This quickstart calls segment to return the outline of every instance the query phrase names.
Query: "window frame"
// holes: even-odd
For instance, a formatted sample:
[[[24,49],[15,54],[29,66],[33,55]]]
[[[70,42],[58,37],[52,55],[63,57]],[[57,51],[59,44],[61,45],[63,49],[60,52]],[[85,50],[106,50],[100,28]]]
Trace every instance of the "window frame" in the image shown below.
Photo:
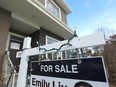
[[[60,41],[56,39],[47,35],[46,36],[46,44],[48,44],[48,38],[53,40],[57,42]]]
[[[11,71],[9,71],[11,69],[11,67],[9,67],[9,65],[8,65],[9,63],[12,64],[10,63],[11,61],[8,58],[6,58],[6,55],[3,62],[4,65],[3,66],[4,69],[3,69],[6,78],[8,78],[10,76]],[[26,36],[20,35],[21,34],[13,33],[13,32],[10,32],[8,33],[8,37],[7,38],[6,48],[5,48],[6,51],[8,51],[9,47],[11,36],[16,36],[16,37],[25,38]],[[11,86],[14,87],[14,79],[16,75],[18,75],[18,73],[16,72],[16,70],[14,71],[15,73],[13,74],[13,77],[11,79],[13,79],[11,80]],[[5,81],[5,84],[7,80]],[[6,54],[8,56],[8,55]],[[9,53],[8,53],[9,54]],[[5,65],[5,66],[4,66]],[[12,65],[11,65],[12,66]]]
[[[48,11],[57,18],[61,20],[61,10],[58,6],[58,5],[53,2],[53,0],[45,0],[45,6]],[[47,3],[48,1],[54,6],[58,9],[59,13],[59,17],[58,17],[49,10],[47,8]]]
[[[57,42],[61,40],[59,40],[54,38],[47,35],[46,36],[46,46],[48,44],[47,41],[48,43],[48,38],[51,39],[52,39]],[[52,56],[56,53],[51,53],[52,57],[52,60],[54,60],[54,56]],[[63,55],[61,51],[60,54],[62,60],[63,56],[61,55]],[[46,59],[48,59],[48,54],[46,54]],[[51,42],[51,44],[52,44],[52,43]]]

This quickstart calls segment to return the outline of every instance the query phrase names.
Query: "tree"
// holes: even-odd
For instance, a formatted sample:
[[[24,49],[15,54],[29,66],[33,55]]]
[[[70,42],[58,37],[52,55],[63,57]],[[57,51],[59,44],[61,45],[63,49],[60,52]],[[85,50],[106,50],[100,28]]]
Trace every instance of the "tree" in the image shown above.
[[[103,27],[101,27],[97,29],[96,28],[95,32],[103,32],[103,33],[105,37],[105,39],[107,39],[111,36],[115,34],[114,30],[112,29],[107,28]]]
[[[97,46],[93,47],[94,52],[95,50],[94,55],[102,55],[103,56],[106,63],[107,68],[109,73],[109,79],[111,82],[115,82],[116,84],[116,35],[114,35],[114,31],[111,30],[107,28],[108,29],[103,28],[99,28],[95,31],[99,32],[103,32],[105,34],[106,44],[107,45],[101,46]]]
[[[106,63],[107,61],[107,65],[109,72],[110,76],[110,80],[116,82],[116,35],[114,35],[109,37],[111,38],[106,41],[106,45],[104,47],[104,51],[102,53],[103,57],[104,56]]]

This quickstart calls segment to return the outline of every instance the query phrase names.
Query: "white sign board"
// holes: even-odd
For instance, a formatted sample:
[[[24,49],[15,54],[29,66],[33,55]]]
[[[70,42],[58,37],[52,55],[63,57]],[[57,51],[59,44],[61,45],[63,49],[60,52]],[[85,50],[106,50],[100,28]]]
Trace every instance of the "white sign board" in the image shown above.
[[[83,85],[83,87],[109,87],[108,80],[106,74],[105,66],[104,65],[103,58],[101,57],[95,57],[93,58],[87,58],[81,59],[82,63],[80,64],[78,64],[78,59],[64,60],[50,61],[36,62],[32,62],[31,81],[31,87],[81,87],[78,85]]]
[[[20,58],[22,54],[22,51],[18,51],[16,54],[16,58]]]
[[[67,45],[62,47],[60,51],[69,50],[77,48],[81,48],[93,46],[106,44],[105,43],[104,34],[102,33],[94,33],[94,34],[81,37],[78,38],[76,37],[71,40],[70,43],[72,46]],[[31,56],[41,54],[49,53],[56,52],[56,50],[46,51],[45,53],[45,50],[41,50],[41,52],[38,47],[34,47],[36,48],[32,48],[28,49],[28,56]],[[53,48],[58,49],[64,44],[65,44],[69,41],[67,40],[63,40],[65,41],[60,41],[50,44],[42,46],[39,47],[42,48],[46,48],[44,49],[49,50]],[[24,46],[23,49],[24,47],[28,48],[31,46],[27,46],[30,44],[27,45],[27,44],[30,40],[30,38],[28,42],[28,38],[25,38],[24,42]],[[22,57],[20,56],[22,55],[18,56],[18,57]]]

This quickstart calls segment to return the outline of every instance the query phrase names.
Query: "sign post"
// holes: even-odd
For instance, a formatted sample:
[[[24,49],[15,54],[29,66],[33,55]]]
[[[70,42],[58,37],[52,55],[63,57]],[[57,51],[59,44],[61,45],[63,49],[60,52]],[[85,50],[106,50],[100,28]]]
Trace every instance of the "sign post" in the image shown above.
[[[26,87],[26,80],[27,74],[28,60],[28,55],[27,51],[30,47],[31,42],[31,38],[29,37],[28,37],[24,39],[23,50],[23,52],[21,56],[22,57],[21,60],[19,70],[19,74],[18,78],[17,87]]]
[[[26,87],[27,68],[28,66],[27,61],[28,63],[28,57],[30,56],[49,53],[55,52],[59,49],[60,49],[59,51],[71,50],[72,49],[80,48],[92,46],[101,45],[105,44],[105,41],[103,33],[96,33],[91,35],[90,35],[79,38],[75,37],[69,40],[60,41],[55,43],[43,46],[32,48],[30,48],[31,40],[31,38],[29,37],[25,38],[23,46],[23,51],[21,54],[20,51],[17,55],[17,57],[21,57],[21,61],[19,70],[19,74],[18,78],[17,87]],[[80,79],[79,76],[86,75],[86,71],[89,77],[88,78],[88,79],[83,78],[86,80],[89,80],[86,82],[90,82],[93,86],[94,84],[94,82],[91,82],[91,74],[94,74],[89,72],[88,72],[83,68],[85,73],[81,75],[75,76],[73,76],[75,78],[72,78],[71,74],[78,75],[76,74],[81,74],[79,69],[82,69],[80,68],[78,67],[81,65],[75,65],[77,64],[72,62],[68,61],[70,62],[64,63],[65,65],[62,64],[62,62],[59,62],[58,65],[50,65],[50,63],[49,63],[46,65],[41,65],[43,63],[36,63],[40,65],[42,66],[37,68],[36,67],[36,71],[34,67],[32,67],[33,69],[31,79],[31,87],[36,87],[36,85],[40,85],[37,87],[71,87],[75,84],[68,85],[64,82],[67,82],[64,80],[70,81],[70,77],[71,79],[78,79],[83,80],[82,78]],[[108,80],[105,77],[106,76],[105,74],[102,76],[106,79],[100,79],[100,81],[106,82]],[[56,77],[58,78],[55,78],[49,77],[51,73]],[[108,87],[108,85],[104,83],[105,84],[101,87]],[[51,47],[55,47],[53,48],[52,49],[58,49],[56,50],[52,50],[51,51]],[[99,81],[99,79],[100,78],[96,78],[95,81]],[[38,74],[37,70],[42,71]],[[74,83],[78,80],[75,80],[71,82]],[[60,74],[63,75],[65,76],[63,77],[61,77]],[[49,81],[52,81],[52,86],[50,86],[51,84],[51,82]],[[45,76],[42,74],[43,72],[45,75]],[[49,68],[46,66],[49,65]],[[64,79],[59,79],[59,78],[63,78]],[[103,71],[102,73],[104,73],[104,69]],[[37,75],[39,75],[39,79],[38,77]],[[69,64],[72,63],[73,65]],[[88,69],[90,67],[89,65]],[[52,68],[55,67],[55,69]],[[105,69],[103,67],[101,68]],[[59,81],[62,80],[62,82]],[[100,87],[100,85],[97,86]],[[42,50],[39,49],[41,48]],[[83,70],[81,70],[81,71],[82,72]],[[88,63],[87,61],[86,63]],[[53,79],[51,80],[49,79]],[[97,87],[96,85],[95,87]],[[84,60],[83,61],[84,63]],[[62,74],[63,73],[65,74]]]

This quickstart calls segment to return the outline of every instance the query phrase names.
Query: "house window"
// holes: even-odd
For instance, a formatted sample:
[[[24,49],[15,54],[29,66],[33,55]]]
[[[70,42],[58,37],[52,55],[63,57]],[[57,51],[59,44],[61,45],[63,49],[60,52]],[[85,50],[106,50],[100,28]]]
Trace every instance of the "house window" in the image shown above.
[[[56,39],[49,36],[46,36],[46,44],[51,44],[55,42],[56,42],[60,41]]]
[[[46,0],[46,4],[45,5],[48,10],[54,15],[58,18],[60,18],[60,8],[51,0]]]
[[[51,44],[55,42],[56,42],[60,41],[56,39],[49,36],[46,36],[46,44]],[[46,58],[52,60],[56,60],[57,58],[57,53],[55,51],[54,53],[50,53],[46,55]]]

